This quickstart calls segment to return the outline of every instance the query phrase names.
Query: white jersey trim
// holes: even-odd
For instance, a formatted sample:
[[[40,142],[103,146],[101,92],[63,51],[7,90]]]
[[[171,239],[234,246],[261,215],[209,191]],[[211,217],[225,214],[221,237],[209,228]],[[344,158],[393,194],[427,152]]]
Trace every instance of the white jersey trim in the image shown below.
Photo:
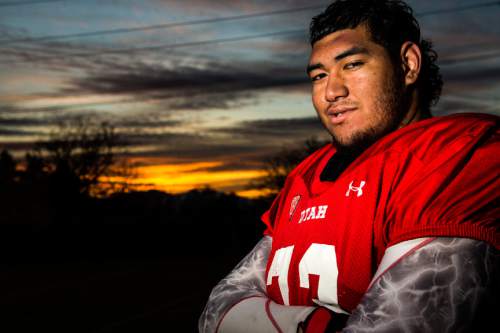
[[[407,256],[411,254],[418,249],[435,239],[436,238],[423,237],[401,242],[387,248],[380,263],[374,276],[368,288],[369,289],[380,277],[383,274],[402,259]]]

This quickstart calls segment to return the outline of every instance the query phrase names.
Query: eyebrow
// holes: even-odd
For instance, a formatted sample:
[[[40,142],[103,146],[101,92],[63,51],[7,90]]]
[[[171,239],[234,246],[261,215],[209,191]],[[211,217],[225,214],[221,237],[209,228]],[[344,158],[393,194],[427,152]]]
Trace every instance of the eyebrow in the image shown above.
[[[369,54],[369,52],[367,48],[355,46],[339,54],[334,58],[336,62],[337,62],[349,56],[359,54]]]
[[[352,55],[361,54],[369,54],[369,50],[363,47],[355,46],[335,56],[334,61],[338,62],[343,59]],[[321,63],[317,63],[315,64],[311,64],[307,66],[306,71],[308,75],[311,71],[318,69],[323,69],[324,65]]]

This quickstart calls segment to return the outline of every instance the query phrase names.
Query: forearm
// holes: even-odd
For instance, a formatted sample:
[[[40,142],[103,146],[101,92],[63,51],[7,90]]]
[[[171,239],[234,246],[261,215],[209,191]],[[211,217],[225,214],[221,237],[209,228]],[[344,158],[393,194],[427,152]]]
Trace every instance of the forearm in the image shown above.
[[[360,304],[349,318],[345,332],[385,332],[394,331],[417,332],[458,332],[478,329],[477,325],[483,324],[488,321],[498,305],[498,287],[496,283],[499,277],[499,251],[486,243],[470,239],[452,238],[437,238],[414,253],[403,259],[376,280],[363,298]]]
[[[265,281],[265,271],[272,242],[271,237],[264,237],[254,248],[233,270],[227,277],[222,280],[213,288],[206,306],[199,320],[199,332],[211,332],[296,332],[299,323],[305,320],[316,307],[296,306],[286,306],[275,303],[267,297]]]
[[[220,325],[217,332],[222,333],[252,332],[259,333],[274,333],[279,332],[296,333],[300,323],[304,322],[312,311],[317,308],[308,306],[287,306],[278,304],[266,297],[251,297],[241,301],[232,307],[221,320]]]
[[[272,243],[271,237],[263,237],[254,248],[233,270],[230,274],[219,282],[213,289],[203,312],[199,320],[199,332],[215,332],[221,320],[228,310],[240,301],[249,297],[253,297],[257,296],[266,297],[264,278],[266,265]]]

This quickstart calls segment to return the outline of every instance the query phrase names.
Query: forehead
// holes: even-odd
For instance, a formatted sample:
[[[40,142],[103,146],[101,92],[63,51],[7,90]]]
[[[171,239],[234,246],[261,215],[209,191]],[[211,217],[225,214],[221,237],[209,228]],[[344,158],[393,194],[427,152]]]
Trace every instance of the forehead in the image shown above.
[[[317,41],[312,48],[310,59],[310,63],[318,62],[317,58],[322,58],[326,55],[332,58],[346,50],[353,47],[359,47],[370,50],[381,51],[376,49],[383,48],[371,40],[371,35],[365,27],[361,25],[353,29],[346,29],[337,31],[330,34]]]

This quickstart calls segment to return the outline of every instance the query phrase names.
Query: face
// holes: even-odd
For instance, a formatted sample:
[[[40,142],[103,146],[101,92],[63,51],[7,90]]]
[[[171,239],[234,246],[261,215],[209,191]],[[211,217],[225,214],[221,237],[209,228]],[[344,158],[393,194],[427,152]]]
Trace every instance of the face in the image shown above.
[[[332,136],[334,143],[338,149],[353,150],[365,148],[381,137],[397,128],[403,117],[405,105],[405,88],[403,80],[391,61],[388,53],[383,47],[371,41],[370,35],[362,25],[354,29],[341,30],[328,35],[314,44],[308,67],[308,74],[312,82],[312,101],[319,117],[324,126]]]

